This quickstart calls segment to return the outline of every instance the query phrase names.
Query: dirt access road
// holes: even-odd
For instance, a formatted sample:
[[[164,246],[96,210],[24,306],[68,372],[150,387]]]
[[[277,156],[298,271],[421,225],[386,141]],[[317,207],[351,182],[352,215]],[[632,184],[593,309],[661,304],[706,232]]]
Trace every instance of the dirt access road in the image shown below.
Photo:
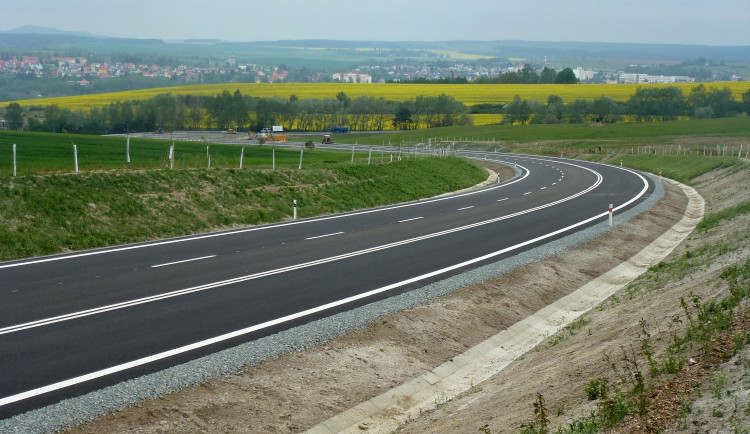
[[[73,430],[89,432],[300,432],[439,365],[574,290],[632,256],[682,217],[687,201],[681,191],[665,183],[665,197],[648,212],[578,248],[456,292],[421,307],[385,317],[369,327],[320,346],[250,366],[237,375],[207,383],[106,416]],[[482,428],[494,432],[517,432],[523,422],[533,417],[532,404],[538,392],[544,394],[553,424],[562,423],[593,407],[583,392],[589,379],[608,375],[611,367],[601,358],[635,342],[641,317],[649,319],[657,342],[679,306],[679,297],[691,291],[708,297],[727,290],[716,282],[721,265],[747,256],[748,244],[745,239],[740,249],[701,271],[657,290],[619,293],[585,316],[586,326],[577,334],[561,332],[519,359],[499,374],[459,398],[446,402],[436,402],[435,409],[401,427],[403,432],[477,432]],[[707,212],[746,199],[750,193],[750,175],[743,173],[719,172],[700,179],[696,189],[707,199]],[[732,229],[725,227],[704,240],[687,243],[711,242],[731,236]],[[671,256],[681,256],[688,247],[680,246]]]

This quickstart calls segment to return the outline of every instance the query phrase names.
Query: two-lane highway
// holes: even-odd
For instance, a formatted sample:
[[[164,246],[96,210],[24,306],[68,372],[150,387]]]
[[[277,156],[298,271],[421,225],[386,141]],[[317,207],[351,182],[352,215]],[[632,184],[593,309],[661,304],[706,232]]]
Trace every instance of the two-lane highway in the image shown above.
[[[0,264],[0,419],[186,361],[269,334],[431,283],[550,241],[606,219],[606,211],[611,202],[619,212],[642,201],[654,188],[645,177],[626,169],[576,161],[528,156],[493,154],[487,158],[520,168],[521,177],[474,192],[388,207],[197,236],[11,262]],[[483,160],[485,153],[465,153],[470,157]]]

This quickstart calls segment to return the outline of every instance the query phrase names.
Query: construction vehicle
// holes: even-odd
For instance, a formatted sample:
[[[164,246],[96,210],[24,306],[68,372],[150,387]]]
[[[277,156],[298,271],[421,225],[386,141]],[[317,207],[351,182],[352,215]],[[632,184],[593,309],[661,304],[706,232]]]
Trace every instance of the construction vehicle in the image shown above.
[[[324,135],[322,142],[322,144],[332,144],[334,143],[330,136],[331,135]]]

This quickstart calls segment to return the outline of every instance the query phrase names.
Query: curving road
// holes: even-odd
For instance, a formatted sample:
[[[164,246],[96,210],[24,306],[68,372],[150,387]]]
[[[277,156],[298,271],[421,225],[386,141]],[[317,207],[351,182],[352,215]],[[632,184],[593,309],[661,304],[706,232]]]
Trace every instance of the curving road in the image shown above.
[[[649,180],[634,171],[591,163],[519,155],[487,154],[487,159],[518,166],[522,175],[511,181],[469,193],[388,207],[251,228],[0,264],[0,419],[180,363],[269,334],[418,287],[515,254],[607,219],[607,208],[612,202],[616,213],[639,203],[654,189]],[[486,158],[484,153],[464,152],[469,158]]]

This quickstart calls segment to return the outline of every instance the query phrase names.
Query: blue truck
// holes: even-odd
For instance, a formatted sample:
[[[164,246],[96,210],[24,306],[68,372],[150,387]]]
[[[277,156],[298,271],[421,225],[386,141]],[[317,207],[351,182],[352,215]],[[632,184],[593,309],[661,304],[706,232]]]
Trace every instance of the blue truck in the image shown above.
[[[348,127],[339,127],[335,126],[331,128],[331,132],[334,133],[346,133],[349,131]]]

